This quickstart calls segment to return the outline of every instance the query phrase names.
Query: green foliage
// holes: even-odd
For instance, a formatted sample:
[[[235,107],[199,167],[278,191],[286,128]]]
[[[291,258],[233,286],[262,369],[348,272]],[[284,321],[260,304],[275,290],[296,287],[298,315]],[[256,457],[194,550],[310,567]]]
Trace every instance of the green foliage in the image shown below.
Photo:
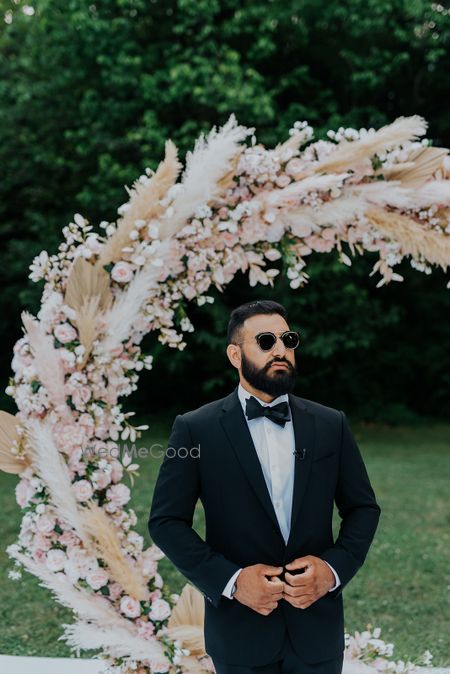
[[[331,0],[325,3],[314,0],[220,0],[103,0],[91,4],[76,0],[36,0],[34,16],[25,16],[20,3],[1,0],[0,9],[12,18],[0,28],[0,161],[4,170],[0,188],[1,357],[0,370],[6,382],[14,343],[21,334],[19,313],[25,307],[36,313],[42,288],[27,280],[29,262],[42,249],[55,251],[63,227],[80,211],[93,225],[117,218],[117,208],[128,198],[124,186],[129,185],[148,167],[155,168],[162,156],[166,138],[171,137],[184,155],[200,132],[225,121],[233,111],[241,123],[256,127],[257,138],[270,146],[284,139],[295,119],[308,120],[321,138],[327,129],[344,125],[377,127],[401,115],[420,113],[430,121],[430,136],[436,145],[450,145],[450,116],[444,104],[448,94],[450,15],[441,5],[418,0]],[[237,279],[224,296],[216,291],[217,304],[186,309],[197,319],[198,331],[187,335],[188,349],[176,354],[148,338],[158,372],[161,395],[154,404],[172,400],[174,390],[185,396],[185,382],[190,381],[189,403],[229,390],[236,378],[223,352],[228,309],[254,295],[272,296],[289,305],[291,319],[303,327],[305,339],[301,394],[341,406],[350,405],[364,415],[379,416],[391,402],[425,414],[446,415],[449,399],[448,353],[449,327],[443,322],[450,306],[443,276],[439,270],[432,279],[404,267],[405,283],[376,290],[368,260],[358,259],[351,269],[342,268],[331,254],[312,260],[310,286],[293,292],[282,280],[274,288],[249,289],[246,279]],[[149,372],[135,402],[148,400],[156,372]]]

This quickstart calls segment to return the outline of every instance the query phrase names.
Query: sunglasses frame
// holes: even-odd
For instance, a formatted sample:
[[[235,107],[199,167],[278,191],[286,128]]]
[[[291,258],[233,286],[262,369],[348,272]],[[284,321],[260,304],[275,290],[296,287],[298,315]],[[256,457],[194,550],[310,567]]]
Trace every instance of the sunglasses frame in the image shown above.
[[[253,336],[262,352],[267,352],[271,351],[274,347],[278,339],[282,341],[284,346],[286,349],[295,350],[299,346],[300,340],[300,335],[298,331],[291,330],[287,330],[282,333],[278,335],[270,331],[264,331],[257,334]],[[270,335],[275,338],[273,345],[268,349],[264,349],[261,347],[259,339],[262,335]],[[295,347],[289,347],[284,343],[283,338],[286,334],[293,334],[297,335],[298,341]],[[238,343],[239,344],[245,343],[246,339],[242,342]]]

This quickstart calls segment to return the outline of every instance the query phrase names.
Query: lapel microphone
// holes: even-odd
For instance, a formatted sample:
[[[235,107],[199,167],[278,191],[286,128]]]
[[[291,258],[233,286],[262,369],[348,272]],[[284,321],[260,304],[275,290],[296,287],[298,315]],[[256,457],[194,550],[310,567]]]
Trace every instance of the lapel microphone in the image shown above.
[[[306,455],[306,448],[302,448],[299,452],[296,448],[293,452],[294,455],[296,459],[300,460],[304,460]]]

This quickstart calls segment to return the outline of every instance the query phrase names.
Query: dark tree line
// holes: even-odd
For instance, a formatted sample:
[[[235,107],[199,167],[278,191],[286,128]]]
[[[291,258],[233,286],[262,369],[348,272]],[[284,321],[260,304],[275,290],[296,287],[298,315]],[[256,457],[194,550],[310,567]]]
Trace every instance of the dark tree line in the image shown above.
[[[233,111],[241,123],[256,127],[258,139],[270,146],[285,138],[294,121],[307,119],[320,139],[329,128],[382,126],[400,115],[421,114],[429,121],[429,135],[436,145],[450,146],[450,114],[446,105],[448,98],[450,14],[442,5],[421,0],[283,0],[103,0],[89,4],[79,0],[39,0],[33,3],[34,15],[23,13],[23,4],[1,0],[0,7],[5,18],[0,33],[0,163],[3,174],[0,186],[1,376],[6,387],[14,343],[21,334],[20,313],[24,307],[36,313],[42,288],[28,280],[28,264],[41,249],[56,250],[62,229],[79,211],[96,227],[100,221],[117,219],[117,207],[128,198],[124,189],[148,166],[155,168],[163,153],[165,139],[171,136],[183,155],[200,132],[225,121]],[[227,393],[237,380],[225,356],[225,330],[229,312],[238,303],[254,297],[273,297],[287,305],[291,324],[301,330],[304,338],[299,356],[299,394],[371,419],[407,420],[416,414],[445,417],[450,399],[449,315],[450,301],[442,269],[429,276],[414,271],[405,261],[399,270],[406,280],[376,290],[376,277],[369,277],[374,256],[357,259],[351,268],[341,266],[333,253],[311,258],[309,286],[293,292],[284,278],[273,288],[249,287],[247,281],[237,277],[224,294],[215,291],[216,303],[186,308],[197,329],[187,336],[188,348],[181,352],[170,351],[149,334],[144,345],[156,355],[154,369],[145,375],[132,403],[143,411],[174,405],[188,407]],[[3,407],[11,409],[11,402],[4,396]]]

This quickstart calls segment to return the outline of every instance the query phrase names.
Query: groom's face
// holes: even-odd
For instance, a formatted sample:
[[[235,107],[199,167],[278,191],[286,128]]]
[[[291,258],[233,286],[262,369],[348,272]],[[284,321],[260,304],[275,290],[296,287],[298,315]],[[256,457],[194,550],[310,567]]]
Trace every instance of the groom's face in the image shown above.
[[[256,389],[275,397],[293,390],[297,374],[294,349],[287,349],[279,338],[270,351],[263,351],[259,346],[255,338],[258,333],[265,332],[271,332],[279,337],[284,332],[290,329],[284,318],[278,314],[259,314],[246,319],[241,329],[241,333],[238,340],[241,344],[237,347],[240,351],[240,365],[239,369],[241,377]]]

